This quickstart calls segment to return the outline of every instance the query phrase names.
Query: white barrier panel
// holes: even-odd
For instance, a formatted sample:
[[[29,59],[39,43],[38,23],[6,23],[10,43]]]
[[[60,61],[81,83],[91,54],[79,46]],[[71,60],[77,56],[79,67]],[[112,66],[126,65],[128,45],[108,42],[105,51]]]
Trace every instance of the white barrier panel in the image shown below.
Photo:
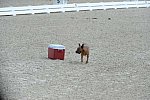
[[[10,7],[0,8],[0,16],[9,15],[15,16],[21,14],[31,14],[44,13],[59,12],[63,12],[78,11],[76,12],[80,11],[89,10],[89,11],[96,10],[100,10],[115,9],[119,9],[136,8],[149,8],[150,6],[150,1],[134,1],[130,2],[109,2],[93,3],[81,3],[73,4],[57,5],[48,5],[32,6],[16,7]]]

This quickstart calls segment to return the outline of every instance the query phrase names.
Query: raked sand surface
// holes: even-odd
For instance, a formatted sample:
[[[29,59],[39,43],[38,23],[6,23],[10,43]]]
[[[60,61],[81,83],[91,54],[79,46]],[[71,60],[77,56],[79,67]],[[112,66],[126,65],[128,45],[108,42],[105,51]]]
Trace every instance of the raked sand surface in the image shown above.
[[[53,1],[55,0],[0,0],[0,7],[9,7],[14,6],[12,7],[21,6],[32,6],[30,5],[34,6],[41,5],[46,5],[53,4]],[[130,0],[68,0],[68,2],[67,0],[68,4],[75,3],[85,3],[89,2],[91,3],[106,2],[113,2],[111,1],[115,2],[128,1]]]
[[[55,13],[47,14],[26,15],[10,16],[0,16],[0,78],[1,94],[4,100],[149,100],[150,98],[150,8],[142,8],[138,9],[129,9],[107,10],[86,11],[78,12]],[[47,58],[47,53],[48,45],[53,43],[58,44],[62,44],[66,47],[65,60],[51,60]],[[78,43],[85,43],[89,45],[90,49],[90,56],[88,65],[80,62],[80,55],[76,54],[75,51],[78,46]],[[107,19],[111,17],[111,21]]]

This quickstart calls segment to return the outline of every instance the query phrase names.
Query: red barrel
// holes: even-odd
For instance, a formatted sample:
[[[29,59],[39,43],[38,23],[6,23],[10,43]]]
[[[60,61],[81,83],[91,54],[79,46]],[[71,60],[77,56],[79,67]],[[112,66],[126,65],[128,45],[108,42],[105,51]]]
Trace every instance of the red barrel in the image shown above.
[[[65,52],[65,46],[57,44],[50,44],[48,47],[48,58],[51,59],[57,59],[64,60]]]

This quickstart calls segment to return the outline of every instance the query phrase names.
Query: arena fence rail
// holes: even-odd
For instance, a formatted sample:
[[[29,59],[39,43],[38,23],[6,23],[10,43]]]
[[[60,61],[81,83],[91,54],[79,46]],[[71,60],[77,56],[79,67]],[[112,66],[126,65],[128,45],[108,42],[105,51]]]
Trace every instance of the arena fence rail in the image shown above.
[[[122,2],[108,2],[92,3],[79,3],[69,4],[53,5],[48,5],[32,6],[15,7],[8,7],[0,8],[0,16],[8,16],[6,15],[14,16],[24,14],[37,14],[44,13],[61,12],[70,12],[77,11],[75,12],[84,11],[101,10],[116,9],[120,9],[137,8],[149,8],[150,6],[150,1],[126,1]]]

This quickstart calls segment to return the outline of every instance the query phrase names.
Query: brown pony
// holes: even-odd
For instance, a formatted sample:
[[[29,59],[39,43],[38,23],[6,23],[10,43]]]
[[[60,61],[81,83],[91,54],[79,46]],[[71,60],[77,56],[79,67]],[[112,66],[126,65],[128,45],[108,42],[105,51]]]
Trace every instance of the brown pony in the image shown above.
[[[79,42],[79,47],[77,48],[76,53],[81,54],[81,62],[83,62],[83,56],[87,56],[87,60],[86,63],[88,63],[89,55],[89,47],[88,46],[84,46],[84,44],[80,45],[80,44]]]

